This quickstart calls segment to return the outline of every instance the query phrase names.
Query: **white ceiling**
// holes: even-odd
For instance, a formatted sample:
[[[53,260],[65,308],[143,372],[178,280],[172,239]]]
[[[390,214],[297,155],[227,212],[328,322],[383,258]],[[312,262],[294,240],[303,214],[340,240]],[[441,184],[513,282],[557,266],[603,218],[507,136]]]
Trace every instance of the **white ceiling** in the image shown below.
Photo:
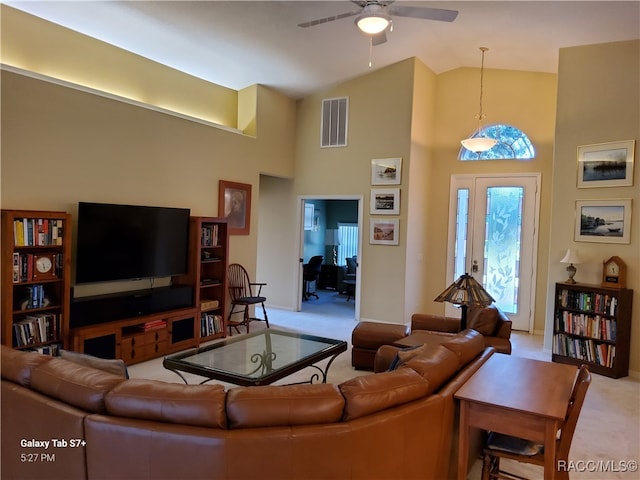
[[[355,26],[351,17],[308,28],[299,28],[298,23],[357,10],[358,6],[348,1],[305,1],[65,1],[4,1],[8,5],[204,79],[236,90],[258,83],[278,89],[293,97],[300,97],[317,90],[369,72],[369,40]],[[640,37],[640,0],[623,2],[611,1],[471,1],[411,2],[397,1],[395,5],[425,6],[458,10],[459,14],[453,23],[398,17],[393,18],[394,31],[387,34],[388,42],[373,48],[372,61],[374,70],[415,55],[437,74],[460,67],[478,67],[480,63],[480,46],[486,46],[485,67],[528,71],[557,72],[558,50],[563,47],[636,39]]]

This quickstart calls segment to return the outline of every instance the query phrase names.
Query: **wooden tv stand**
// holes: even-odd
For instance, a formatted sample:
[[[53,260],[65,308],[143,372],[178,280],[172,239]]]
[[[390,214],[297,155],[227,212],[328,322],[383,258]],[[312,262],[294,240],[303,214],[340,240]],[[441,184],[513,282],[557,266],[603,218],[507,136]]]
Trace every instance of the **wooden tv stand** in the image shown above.
[[[196,346],[199,342],[199,308],[191,307],[162,312],[133,318],[74,328],[70,332],[72,350],[85,353],[102,358],[121,358],[128,364],[133,364]]]

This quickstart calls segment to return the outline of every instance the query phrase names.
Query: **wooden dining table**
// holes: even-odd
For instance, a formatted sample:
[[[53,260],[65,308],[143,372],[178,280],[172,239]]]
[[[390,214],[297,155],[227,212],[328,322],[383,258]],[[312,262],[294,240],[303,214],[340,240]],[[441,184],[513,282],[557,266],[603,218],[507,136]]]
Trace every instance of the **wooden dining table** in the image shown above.
[[[555,479],[556,436],[566,414],[577,370],[575,366],[549,362],[502,354],[494,354],[454,395],[460,402],[460,418],[458,464],[458,480],[465,480],[468,471],[469,429],[474,428],[497,432],[533,441],[544,445],[544,479]]]

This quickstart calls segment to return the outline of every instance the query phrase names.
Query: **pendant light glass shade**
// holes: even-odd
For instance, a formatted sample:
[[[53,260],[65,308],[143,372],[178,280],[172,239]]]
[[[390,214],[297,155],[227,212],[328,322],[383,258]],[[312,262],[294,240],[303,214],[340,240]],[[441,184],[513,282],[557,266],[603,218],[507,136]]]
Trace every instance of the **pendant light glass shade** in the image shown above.
[[[480,80],[479,113],[475,116],[478,120],[478,127],[475,136],[460,141],[463,147],[478,154],[487,151],[497,144],[497,140],[483,135],[482,121],[485,116],[482,109],[483,89],[484,57],[484,53],[489,49],[485,47],[480,47],[482,54],[482,58]]]

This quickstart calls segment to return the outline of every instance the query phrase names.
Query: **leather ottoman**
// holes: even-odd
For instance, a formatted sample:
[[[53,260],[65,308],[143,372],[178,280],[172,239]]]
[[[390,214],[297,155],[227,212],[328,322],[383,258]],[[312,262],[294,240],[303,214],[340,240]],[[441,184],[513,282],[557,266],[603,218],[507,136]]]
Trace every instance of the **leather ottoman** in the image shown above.
[[[363,321],[358,323],[352,333],[352,366],[357,369],[362,370],[373,370],[374,366],[376,352],[380,346],[393,344],[397,341],[407,336],[410,327],[403,325]]]

